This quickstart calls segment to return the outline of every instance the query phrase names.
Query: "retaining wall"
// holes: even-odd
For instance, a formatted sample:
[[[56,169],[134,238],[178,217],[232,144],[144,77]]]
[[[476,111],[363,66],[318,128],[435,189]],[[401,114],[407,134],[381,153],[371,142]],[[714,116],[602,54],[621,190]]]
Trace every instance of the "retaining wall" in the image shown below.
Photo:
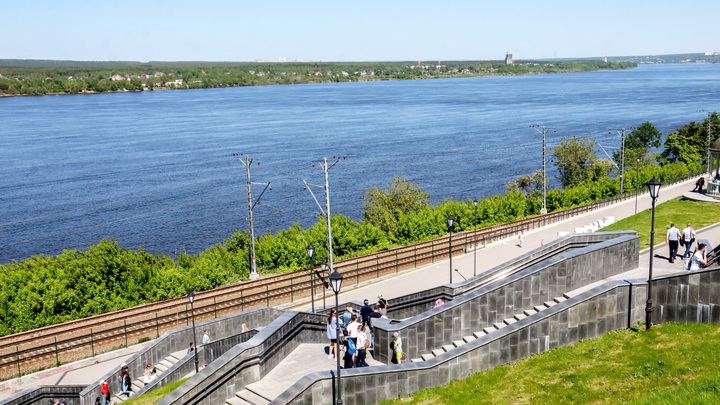
[[[3,403],[15,405],[28,405],[43,404],[41,405],[51,404],[56,399],[69,405],[80,405],[80,397],[79,393],[86,387],[83,386],[36,386],[8,398]]]

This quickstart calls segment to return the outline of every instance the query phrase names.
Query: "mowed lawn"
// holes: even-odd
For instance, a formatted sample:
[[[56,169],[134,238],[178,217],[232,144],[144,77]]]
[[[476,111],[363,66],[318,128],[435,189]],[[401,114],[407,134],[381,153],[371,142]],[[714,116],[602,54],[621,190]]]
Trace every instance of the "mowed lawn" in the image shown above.
[[[672,222],[681,231],[686,227],[687,223],[692,223],[695,230],[720,222],[720,204],[707,203],[688,200],[683,200],[681,196],[677,198],[656,206],[655,225],[655,244],[664,242],[666,233]],[[640,248],[644,249],[650,247],[651,210],[646,210],[627,218],[620,220],[609,226],[600,229],[600,231],[635,230],[640,234]]]
[[[384,402],[384,404],[605,404],[627,403],[648,404],[720,404],[720,325],[670,324],[654,325],[649,333],[642,327],[616,331],[595,339],[585,340],[575,345],[559,348],[486,371],[475,374],[467,379],[453,382],[448,385],[422,391],[410,397]]]

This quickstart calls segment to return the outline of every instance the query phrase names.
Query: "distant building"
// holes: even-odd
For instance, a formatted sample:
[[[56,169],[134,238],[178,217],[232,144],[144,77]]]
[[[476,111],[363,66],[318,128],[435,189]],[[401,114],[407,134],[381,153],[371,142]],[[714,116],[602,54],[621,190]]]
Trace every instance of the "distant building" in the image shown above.
[[[506,53],[505,58],[505,64],[508,65],[512,65],[513,63],[513,55],[509,53]]]

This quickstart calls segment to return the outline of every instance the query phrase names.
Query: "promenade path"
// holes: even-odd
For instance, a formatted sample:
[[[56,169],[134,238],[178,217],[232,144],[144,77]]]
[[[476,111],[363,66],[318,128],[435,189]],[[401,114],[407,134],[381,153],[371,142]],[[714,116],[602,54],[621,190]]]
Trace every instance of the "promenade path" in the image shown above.
[[[530,231],[524,235],[524,247],[519,247],[517,237],[494,242],[476,251],[476,271],[479,273],[506,262],[558,237],[560,231],[572,233],[576,227],[581,227],[608,216],[612,216],[619,220],[635,214],[635,198],[581,215],[567,220]],[[378,293],[382,293],[392,306],[392,298],[449,283],[449,260],[442,260],[435,263],[405,272],[384,280],[348,290],[348,286],[343,286],[346,291],[339,294],[339,303],[367,299],[372,303],[376,302]],[[41,378],[25,375],[23,381],[14,383],[11,389],[0,388],[0,400],[36,385],[65,385],[90,384],[106,372],[119,368],[119,364],[132,354],[127,354],[117,358]],[[256,384],[262,386],[286,386],[291,379],[298,379],[310,371],[298,366],[296,360],[279,365],[271,374]],[[669,274],[683,270],[680,259],[673,264],[661,258],[668,255],[664,244],[664,231],[656,232],[656,240],[663,243],[656,245],[654,267],[654,275]],[[680,196],[693,188],[695,179],[661,189],[658,204]],[[471,253],[453,256],[453,266],[466,278],[472,277],[475,254]],[[640,267],[614,277],[613,279],[647,278],[649,249],[640,252]],[[698,239],[708,239],[714,248],[720,241],[720,223],[698,231]],[[650,209],[652,200],[646,192],[638,197],[638,211]],[[317,365],[323,369],[332,369],[332,362],[327,359],[327,355],[319,352]],[[306,361],[312,346],[304,346],[295,356]],[[329,290],[325,299],[328,306],[334,306],[334,295]],[[310,310],[310,302],[306,303],[285,309]],[[453,282],[463,281],[459,274],[454,271]],[[322,295],[315,302],[317,309],[322,306]],[[656,229],[662,230],[667,224],[656,224]],[[273,382],[272,376],[283,376],[281,380]]]

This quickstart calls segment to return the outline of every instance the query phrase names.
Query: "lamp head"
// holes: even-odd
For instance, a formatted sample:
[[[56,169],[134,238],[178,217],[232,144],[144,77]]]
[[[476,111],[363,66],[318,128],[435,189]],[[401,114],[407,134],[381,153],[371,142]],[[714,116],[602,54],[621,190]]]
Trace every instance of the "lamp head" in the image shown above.
[[[327,267],[327,262],[323,262],[321,265],[322,270],[325,271]]]
[[[451,215],[447,217],[447,219],[448,227],[451,228],[453,227],[454,219],[455,218]]]
[[[474,205],[476,208],[478,204],[478,200],[474,200]]]
[[[329,277],[330,282],[332,289],[335,294],[339,293],[341,286],[343,277],[336,269]]]
[[[647,184],[648,189],[652,199],[656,199],[658,197],[661,184],[654,176]]]
[[[307,253],[311,260],[314,254],[315,249],[313,245],[311,244],[306,247]]]
[[[192,304],[194,301],[195,296],[194,292],[191,292],[187,294],[187,297],[190,303]]]

